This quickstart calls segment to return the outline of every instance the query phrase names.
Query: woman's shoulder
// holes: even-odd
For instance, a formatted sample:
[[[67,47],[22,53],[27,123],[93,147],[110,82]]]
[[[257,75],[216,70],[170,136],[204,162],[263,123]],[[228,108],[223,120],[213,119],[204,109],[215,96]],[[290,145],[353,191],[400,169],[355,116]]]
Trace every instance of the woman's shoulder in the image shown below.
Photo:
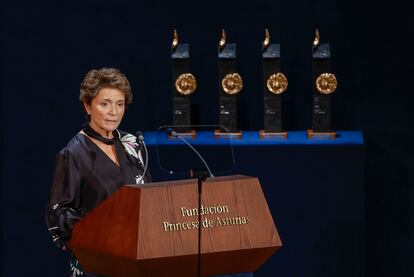
[[[76,156],[85,151],[86,143],[86,138],[84,134],[78,133],[68,142],[66,146],[61,149],[58,154],[61,155],[65,154],[69,154],[73,156]]]

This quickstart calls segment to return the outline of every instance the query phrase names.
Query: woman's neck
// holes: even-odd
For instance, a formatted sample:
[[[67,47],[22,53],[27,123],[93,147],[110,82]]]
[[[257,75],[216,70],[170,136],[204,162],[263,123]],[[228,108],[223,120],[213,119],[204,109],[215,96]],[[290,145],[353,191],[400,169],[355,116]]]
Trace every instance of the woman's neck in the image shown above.
[[[108,132],[103,130],[99,130],[102,132],[100,132],[92,127],[94,125],[89,124],[85,124],[82,130],[86,135],[102,142],[109,145],[113,145],[114,143],[115,138],[113,132]],[[110,133],[110,135],[107,134]]]
[[[114,138],[113,133],[114,132],[110,131],[104,130],[100,128],[94,124],[92,123],[94,122],[89,122],[90,127],[96,132],[98,133],[105,138],[109,139],[113,139]]]

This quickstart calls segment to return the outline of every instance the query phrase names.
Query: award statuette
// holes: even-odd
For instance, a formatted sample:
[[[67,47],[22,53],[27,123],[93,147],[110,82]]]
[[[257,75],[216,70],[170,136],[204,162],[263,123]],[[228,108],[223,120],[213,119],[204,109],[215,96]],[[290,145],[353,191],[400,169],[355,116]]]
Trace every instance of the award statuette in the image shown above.
[[[287,138],[289,132],[283,131],[282,124],[282,95],[286,90],[288,86],[288,81],[285,75],[281,72],[280,59],[280,44],[270,44],[270,35],[267,29],[265,31],[265,37],[263,43],[263,51],[262,55],[263,63],[264,93],[264,130],[260,131],[260,138],[269,137],[278,137]]]
[[[243,87],[243,81],[240,75],[236,71],[236,44],[232,43],[230,44],[226,43],[226,34],[224,30],[222,30],[221,38],[218,49],[218,58],[219,60],[218,65],[220,90],[219,95],[219,124],[227,129],[228,133],[217,131],[215,131],[215,136],[230,135],[241,137],[242,132],[238,130],[237,117],[237,95]]]
[[[310,138],[314,136],[334,138],[336,137],[336,133],[331,130],[331,111],[330,102],[331,94],[334,93],[337,87],[337,81],[335,75],[330,72],[330,56],[331,56],[329,43],[320,43],[320,37],[319,32],[316,28],[313,46],[313,58],[312,67],[314,84],[313,85],[313,125],[311,130],[308,130],[308,137]]]
[[[173,110],[173,125],[176,126],[177,133],[184,135],[186,134],[193,135],[194,132],[189,129],[189,127],[183,127],[191,125],[191,102],[190,95],[195,91],[197,84],[195,77],[189,72],[189,44],[180,44],[179,41],[177,32],[175,29],[172,45],[172,52],[171,56],[172,60],[172,78]]]

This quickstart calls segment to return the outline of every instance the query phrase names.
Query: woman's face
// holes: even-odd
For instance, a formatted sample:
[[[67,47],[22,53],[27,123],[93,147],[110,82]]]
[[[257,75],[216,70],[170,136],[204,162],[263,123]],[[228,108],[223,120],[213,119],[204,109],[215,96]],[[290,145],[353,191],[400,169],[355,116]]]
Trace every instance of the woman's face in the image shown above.
[[[106,137],[112,137],[112,133],[120,124],[124,114],[125,110],[125,97],[124,93],[117,89],[111,88],[102,88],[96,96],[92,100],[90,104],[84,103],[86,111],[90,116],[90,126],[96,131],[102,135]]]

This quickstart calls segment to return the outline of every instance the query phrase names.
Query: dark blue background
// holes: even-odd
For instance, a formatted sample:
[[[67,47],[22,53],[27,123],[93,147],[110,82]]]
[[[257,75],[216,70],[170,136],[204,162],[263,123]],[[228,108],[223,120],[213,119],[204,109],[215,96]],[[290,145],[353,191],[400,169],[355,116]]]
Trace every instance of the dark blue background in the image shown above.
[[[240,95],[241,128],[254,130],[262,128],[262,86],[260,57],[264,28],[270,28],[273,41],[281,43],[283,69],[289,79],[289,89],[285,97],[286,117],[286,129],[303,130],[311,126],[311,64],[310,47],[315,27],[319,28],[323,42],[331,42],[333,69],[339,81],[339,87],[333,98],[333,124],[336,129],[363,130],[366,144],[366,195],[367,241],[366,268],[367,276],[412,276],[414,272],[410,257],[414,244],[413,234],[414,216],[414,154],[412,124],[414,113],[412,106],[413,50],[414,22],[411,9],[398,1],[389,2],[373,1],[167,1],[52,1],[2,0],[1,5],[1,151],[1,194],[2,270],[5,276],[47,276],[56,268],[65,266],[66,259],[50,262],[47,257],[61,255],[53,247],[44,225],[43,211],[53,169],[54,156],[79,129],[84,119],[78,102],[79,84],[87,70],[104,66],[118,67],[128,76],[133,86],[135,101],[127,113],[122,127],[133,133],[136,129],[151,130],[171,122],[170,47],[173,28],[177,29],[183,42],[191,43],[191,68],[198,81],[199,87],[193,99],[195,107],[195,123],[209,124],[217,122],[217,65],[216,54],[220,30],[225,27],[229,42],[237,43],[239,73],[244,77],[245,87]]]

